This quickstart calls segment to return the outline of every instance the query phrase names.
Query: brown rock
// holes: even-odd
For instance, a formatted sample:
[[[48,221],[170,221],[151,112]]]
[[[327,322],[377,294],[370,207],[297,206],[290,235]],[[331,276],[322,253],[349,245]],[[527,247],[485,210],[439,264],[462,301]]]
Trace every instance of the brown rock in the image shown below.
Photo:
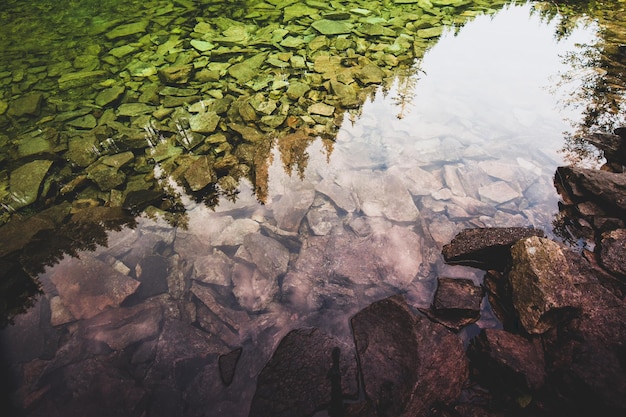
[[[569,263],[560,245],[547,239],[534,236],[520,241],[512,247],[513,266],[510,272],[509,277],[511,282],[513,303],[519,315],[521,323],[528,333],[542,333],[559,323],[570,318],[578,313],[580,293],[574,284],[574,274],[570,270]]]
[[[609,232],[602,233],[602,238],[600,244],[600,261],[603,267],[609,271],[622,277],[626,277],[626,263],[623,261],[626,253],[626,229],[619,229]]]
[[[476,267],[483,269],[493,269],[503,271],[510,262],[510,247],[516,242],[524,238],[532,236],[544,236],[543,231],[532,228],[513,227],[511,228],[487,228],[465,229],[461,233],[457,234],[451,242],[443,247],[442,253],[446,262]]]
[[[313,328],[295,330],[286,335],[257,379],[257,386],[250,410],[249,417],[274,417],[311,416],[318,410],[328,405],[336,394],[341,398],[342,394],[355,397],[358,392],[356,373],[356,363],[353,351],[341,342]]]
[[[375,407],[378,415],[395,416],[425,416],[434,403],[451,404],[459,398],[462,387],[468,376],[467,362],[460,339],[444,327],[434,323],[422,316],[418,316],[411,311],[402,297],[395,296],[380,301],[371,305],[354,316],[351,320],[360,368],[366,394]]]
[[[93,317],[109,308],[119,306],[126,298],[137,290],[140,282],[120,273],[106,264],[84,253],[80,258],[68,258],[63,260],[56,266],[51,275],[51,280],[55,285],[64,306],[72,314],[75,319],[84,319]]]

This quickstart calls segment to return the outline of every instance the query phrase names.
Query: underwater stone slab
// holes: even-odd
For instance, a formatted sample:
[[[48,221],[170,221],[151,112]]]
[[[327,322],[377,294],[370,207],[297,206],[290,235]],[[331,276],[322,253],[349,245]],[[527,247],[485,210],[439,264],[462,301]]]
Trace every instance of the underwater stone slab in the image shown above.
[[[277,281],[274,277],[268,277],[261,273],[258,269],[238,263],[233,268],[232,275],[233,289],[232,291],[240,306],[251,312],[259,312],[264,310],[279,297],[279,289]]]
[[[315,196],[315,189],[304,189],[302,190],[296,190],[289,192],[281,197],[279,201],[273,203],[272,208],[278,227],[286,231],[297,232],[301,222],[312,203]]]
[[[238,246],[243,244],[245,236],[257,233],[260,227],[258,223],[252,219],[242,218],[241,219],[237,219],[226,227],[222,232],[212,243],[215,246]]]
[[[163,318],[163,314],[162,307],[155,303],[147,303],[128,308],[118,308],[106,311],[88,320],[80,322],[80,328],[83,333],[85,339],[106,343],[113,350],[123,350],[131,344],[154,337],[158,334]]]
[[[195,274],[195,279],[207,284],[211,284],[223,286],[227,286],[231,285],[231,275],[232,261],[223,251],[215,250],[210,254],[196,257],[193,262],[193,266]]]
[[[96,105],[101,106],[99,107],[104,107],[114,102],[120,98],[124,94],[125,90],[125,86],[114,86],[101,91],[96,97],[95,100]]]
[[[101,191],[108,191],[124,183],[126,179],[126,175],[117,169],[118,168],[111,167],[101,163],[97,163],[88,167],[86,170],[88,178],[97,184]]]
[[[28,116],[35,116],[39,114],[41,106],[43,99],[43,93],[31,93],[22,96],[12,101],[9,108],[8,114],[15,117]]]
[[[66,125],[74,127],[80,129],[92,129],[96,127],[97,123],[96,119],[93,115],[89,114],[79,118],[66,122]]]
[[[125,103],[120,105],[117,109],[117,115],[119,116],[134,117],[150,113],[156,108],[143,103]]]
[[[29,205],[33,203],[37,200],[41,186],[53,162],[48,160],[38,160],[25,164],[11,172],[9,182],[12,199],[9,203],[15,210]]]
[[[278,417],[311,416],[318,410],[334,401],[340,403],[345,396],[355,397],[358,391],[356,360],[353,348],[315,328],[305,328],[291,331],[283,338],[269,361],[258,376],[256,389],[250,409],[250,417],[274,416]]]
[[[323,35],[331,35],[346,34],[351,33],[352,29],[352,24],[348,22],[324,19],[322,19],[314,22],[311,26]]]
[[[233,65],[228,68],[228,73],[233,77],[240,83],[245,83],[249,81],[258,75],[258,71],[263,63],[264,63],[269,53],[260,53],[240,63]]]
[[[93,317],[107,309],[119,306],[125,299],[136,291],[139,286],[140,282],[122,274],[103,262],[88,255],[82,254],[81,259],[73,258],[67,258],[59,262],[52,271],[50,278],[57,290],[64,306],[72,315],[76,319],[85,319]]]
[[[329,197],[333,202],[336,205],[341,209],[349,213],[354,212],[357,208],[356,203],[349,189],[345,189],[337,184],[331,179],[327,178],[316,184],[316,190],[321,193]]]
[[[107,39],[111,40],[136,34],[145,32],[147,28],[149,21],[147,20],[143,20],[138,22],[127,24],[121,25],[106,33],[105,35]]]
[[[211,133],[215,131],[220,120],[220,116],[216,112],[212,111],[205,111],[192,116],[189,118],[189,122],[191,130],[195,132],[202,133]]]
[[[86,71],[70,73],[65,73],[59,78],[58,83],[60,89],[65,90],[78,87],[87,85],[92,84],[100,79],[106,75],[106,72],[102,70],[95,70],[93,71]]]
[[[358,80],[365,84],[381,84],[385,75],[384,71],[377,65],[373,63],[370,63],[363,66],[355,75]]]
[[[469,373],[467,361],[461,340],[443,326],[434,323],[425,317],[414,314],[401,296],[394,296],[375,303],[356,314],[351,321],[361,374],[363,378],[366,395],[373,403],[383,407],[385,415],[394,416],[426,416],[431,406],[435,404],[452,404],[458,400]]]
[[[308,112],[310,114],[315,114],[325,116],[332,116],[335,110],[335,108],[334,107],[324,103],[315,103],[310,106],[309,105]]]
[[[277,241],[269,237],[256,233],[252,233],[245,236],[243,245],[251,257],[252,262],[258,267],[261,273],[271,279],[275,279],[286,273],[289,261],[289,251],[281,244]]]
[[[501,204],[515,199],[521,197],[521,194],[509,186],[506,182],[502,181],[498,181],[493,183],[479,188],[478,192],[481,198],[493,202],[497,204]]]
[[[183,64],[179,65],[175,65],[167,67],[161,68],[158,71],[158,75],[160,80],[165,83],[168,84],[178,85],[187,83],[193,74],[193,65],[189,64]]]
[[[193,192],[201,190],[210,184],[215,182],[217,177],[213,168],[207,156],[202,156],[195,160],[192,164],[185,172],[184,175],[185,180]]]

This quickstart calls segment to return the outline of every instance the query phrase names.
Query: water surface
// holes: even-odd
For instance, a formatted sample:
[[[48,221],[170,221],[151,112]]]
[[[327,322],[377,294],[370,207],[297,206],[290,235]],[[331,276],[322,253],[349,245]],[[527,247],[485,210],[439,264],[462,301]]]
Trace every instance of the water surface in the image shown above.
[[[574,27],[567,37],[556,38],[559,19],[546,19],[529,4],[488,7],[480,3],[439,10],[437,25],[444,25],[442,36],[419,38],[413,52],[366,55],[390,63],[380,82],[341,81],[359,88],[354,99],[324,90],[334,78],[313,65],[316,55],[306,48],[320,33],[306,32],[300,49],[276,48],[275,62],[250,81],[225,81],[234,55],[254,56],[260,45],[240,41],[254,30],[220,31],[233,39],[189,49],[186,39],[197,22],[212,21],[221,10],[233,20],[260,25],[284,9],[256,4],[231,8],[212,1],[204,12],[195,1],[145,2],[141,5],[82,1],[62,12],[51,2],[30,2],[33,10],[11,3],[0,10],[6,16],[31,23],[14,32],[0,64],[6,75],[4,103],[28,92],[24,83],[11,94],[17,71],[14,60],[46,67],[46,54],[65,38],[84,55],[64,50],[74,65],[25,72],[35,91],[46,91],[46,103],[40,114],[9,120],[3,142],[4,227],[58,205],[99,222],[74,221],[60,233],[43,226],[16,256],[7,253],[10,265],[39,257],[32,253],[42,246],[41,263],[22,268],[34,272],[44,291],[25,315],[15,317],[16,325],[3,332],[6,359],[14,376],[12,400],[29,415],[138,414],[158,415],[166,410],[187,415],[247,415],[257,376],[282,337],[294,328],[315,326],[351,345],[349,318],[360,309],[381,298],[401,292],[414,307],[430,306],[438,277],[468,278],[480,285],[483,272],[444,264],[440,249],[465,227],[535,226],[551,235],[559,201],[551,181],[556,167],[564,163],[563,134],[581,113],[562,104],[570,92],[552,88],[570,68],[564,57],[580,52],[580,45],[597,42],[597,26],[590,22]],[[19,208],[12,199],[9,178],[20,165],[57,152],[67,160],[53,162],[60,189],[88,170],[87,181],[97,182],[89,169],[103,157],[119,155],[129,150],[134,161],[120,186],[80,185],[70,193],[41,193],[36,203]],[[187,62],[178,49],[194,52],[196,70],[208,69],[207,87],[194,92],[175,91],[170,97],[193,97],[177,106],[156,106],[165,83],[151,68]],[[97,36],[104,36],[128,16],[132,22],[148,11],[154,14],[151,32],[136,38],[110,38],[116,49],[128,44],[136,55],[164,44],[162,59],[144,55],[140,69],[122,55],[114,59],[98,46]],[[82,64],[82,71],[107,71],[92,80],[98,92],[124,82],[124,96],[98,109],[80,86],[60,90],[58,101],[48,92],[58,86],[40,73],[75,71]],[[253,117],[221,113],[220,123],[199,133],[186,123],[229,94],[247,99],[260,94]],[[96,155],[83,167],[67,154],[73,140],[83,140],[92,129],[97,132]],[[355,15],[381,15],[384,23],[412,4],[383,7],[365,1],[345,6]],[[37,136],[51,124],[63,138],[42,152],[19,154],[26,140]],[[347,59],[332,71],[342,72],[366,53],[348,41],[343,51],[335,41],[349,35],[326,35],[334,43],[328,52]],[[217,357],[243,347],[232,385],[225,386],[220,377]],[[480,321],[460,333],[465,340],[481,328],[500,326],[485,303]],[[128,195],[141,190],[142,182],[147,190],[165,190],[139,207],[129,206]],[[314,86],[303,99],[285,99],[287,89],[300,79]],[[205,154],[228,167],[217,171],[219,179],[193,186],[212,172],[201,159]],[[151,113],[121,113],[122,105],[137,102],[152,106]],[[390,34],[365,36],[374,45],[394,43]],[[256,148],[244,147],[251,133],[240,127],[255,128],[264,139],[250,141]],[[110,208],[136,209],[132,221]],[[310,59],[303,69],[291,59],[295,53]],[[156,99],[141,99],[154,84]],[[99,22],[106,28],[95,37],[90,34]],[[225,163],[228,154],[240,159],[231,166]],[[310,3],[321,14],[335,12]],[[60,247],[45,247],[56,236]],[[168,114],[163,120],[153,116],[161,110]],[[304,15],[293,19],[307,27]],[[189,109],[203,99],[202,110]],[[220,53],[200,54],[205,47]],[[286,23],[290,36],[298,33]]]

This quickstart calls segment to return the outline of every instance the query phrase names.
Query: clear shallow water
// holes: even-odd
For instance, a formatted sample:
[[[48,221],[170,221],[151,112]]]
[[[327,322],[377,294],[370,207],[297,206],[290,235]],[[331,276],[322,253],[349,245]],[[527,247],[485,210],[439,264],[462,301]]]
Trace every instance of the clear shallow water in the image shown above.
[[[443,264],[440,253],[442,245],[467,226],[536,226],[549,233],[558,207],[552,179],[555,168],[563,163],[562,133],[578,115],[560,108],[563,97],[548,90],[560,73],[568,70],[561,57],[596,38],[593,26],[577,29],[561,42],[554,41],[555,23],[544,22],[526,5],[506,7],[494,16],[479,16],[454,33],[447,31],[416,65],[393,80],[388,88],[378,87],[362,107],[346,112],[335,139],[277,138],[268,161],[265,205],[258,202],[258,188],[243,179],[235,202],[222,198],[213,208],[199,203],[157,166],[162,184],[169,184],[184,206],[186,227],[175,227],[157,216],[139,215],[136,227],[108,232],[108,245],[80,253],[80,260],[68,256],[39,276],[45,293],[27,315],[16,318],[17,325],[3,334],[8,358],[15,360],[13,371],[22,377],[16,400],[38,412],[70,414],[108,404],[107,393],[89,389],[82,398],[78,385],[110,387],[116,379],[133,387],[120,397],[135,408],[148,402],[149,415],[172,398],[184,397],[190,416],[209,406],[216,415],[247,415],[256,377],[285,333],[301,326],[316,326],[350,344],[349,318],[360,309],[385,296],[402,292],[414,307],[429,307],[439,276],[469,278],[480,284],[482,272]],[[239,347],[244,348],[232,385],[226,387],[220,380],[216,357]],[[202,357],[184,373],[184,384],[177,380],[175,363],[193,360],[194,353]],[[486,306],[477,327],[499,326]],[[171,346],[201,339],[202,353]],[[30,340],[33,352],[10,352],[25,340]],[[89,285],[102,276],[114,287]],[[137,279],[143,283],[143,293],[137,294]],[[475,329],[462,331],[462,338],[472,334]]]

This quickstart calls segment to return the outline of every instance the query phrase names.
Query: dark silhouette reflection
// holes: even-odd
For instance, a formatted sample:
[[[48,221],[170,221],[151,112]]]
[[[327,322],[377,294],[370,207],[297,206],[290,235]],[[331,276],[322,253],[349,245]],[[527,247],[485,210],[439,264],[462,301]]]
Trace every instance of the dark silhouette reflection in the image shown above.
[[[332,351],[331,355],[332,357],[332,366],[328,373],[328,377],[331,383],[331,398],[328,409],[328,413],[329,417],[344,417],[345,413],[345,407],[343,402],[343,398],[341,380],[341,373],[339,365],[341,352],[340,348],[336,347]]]

